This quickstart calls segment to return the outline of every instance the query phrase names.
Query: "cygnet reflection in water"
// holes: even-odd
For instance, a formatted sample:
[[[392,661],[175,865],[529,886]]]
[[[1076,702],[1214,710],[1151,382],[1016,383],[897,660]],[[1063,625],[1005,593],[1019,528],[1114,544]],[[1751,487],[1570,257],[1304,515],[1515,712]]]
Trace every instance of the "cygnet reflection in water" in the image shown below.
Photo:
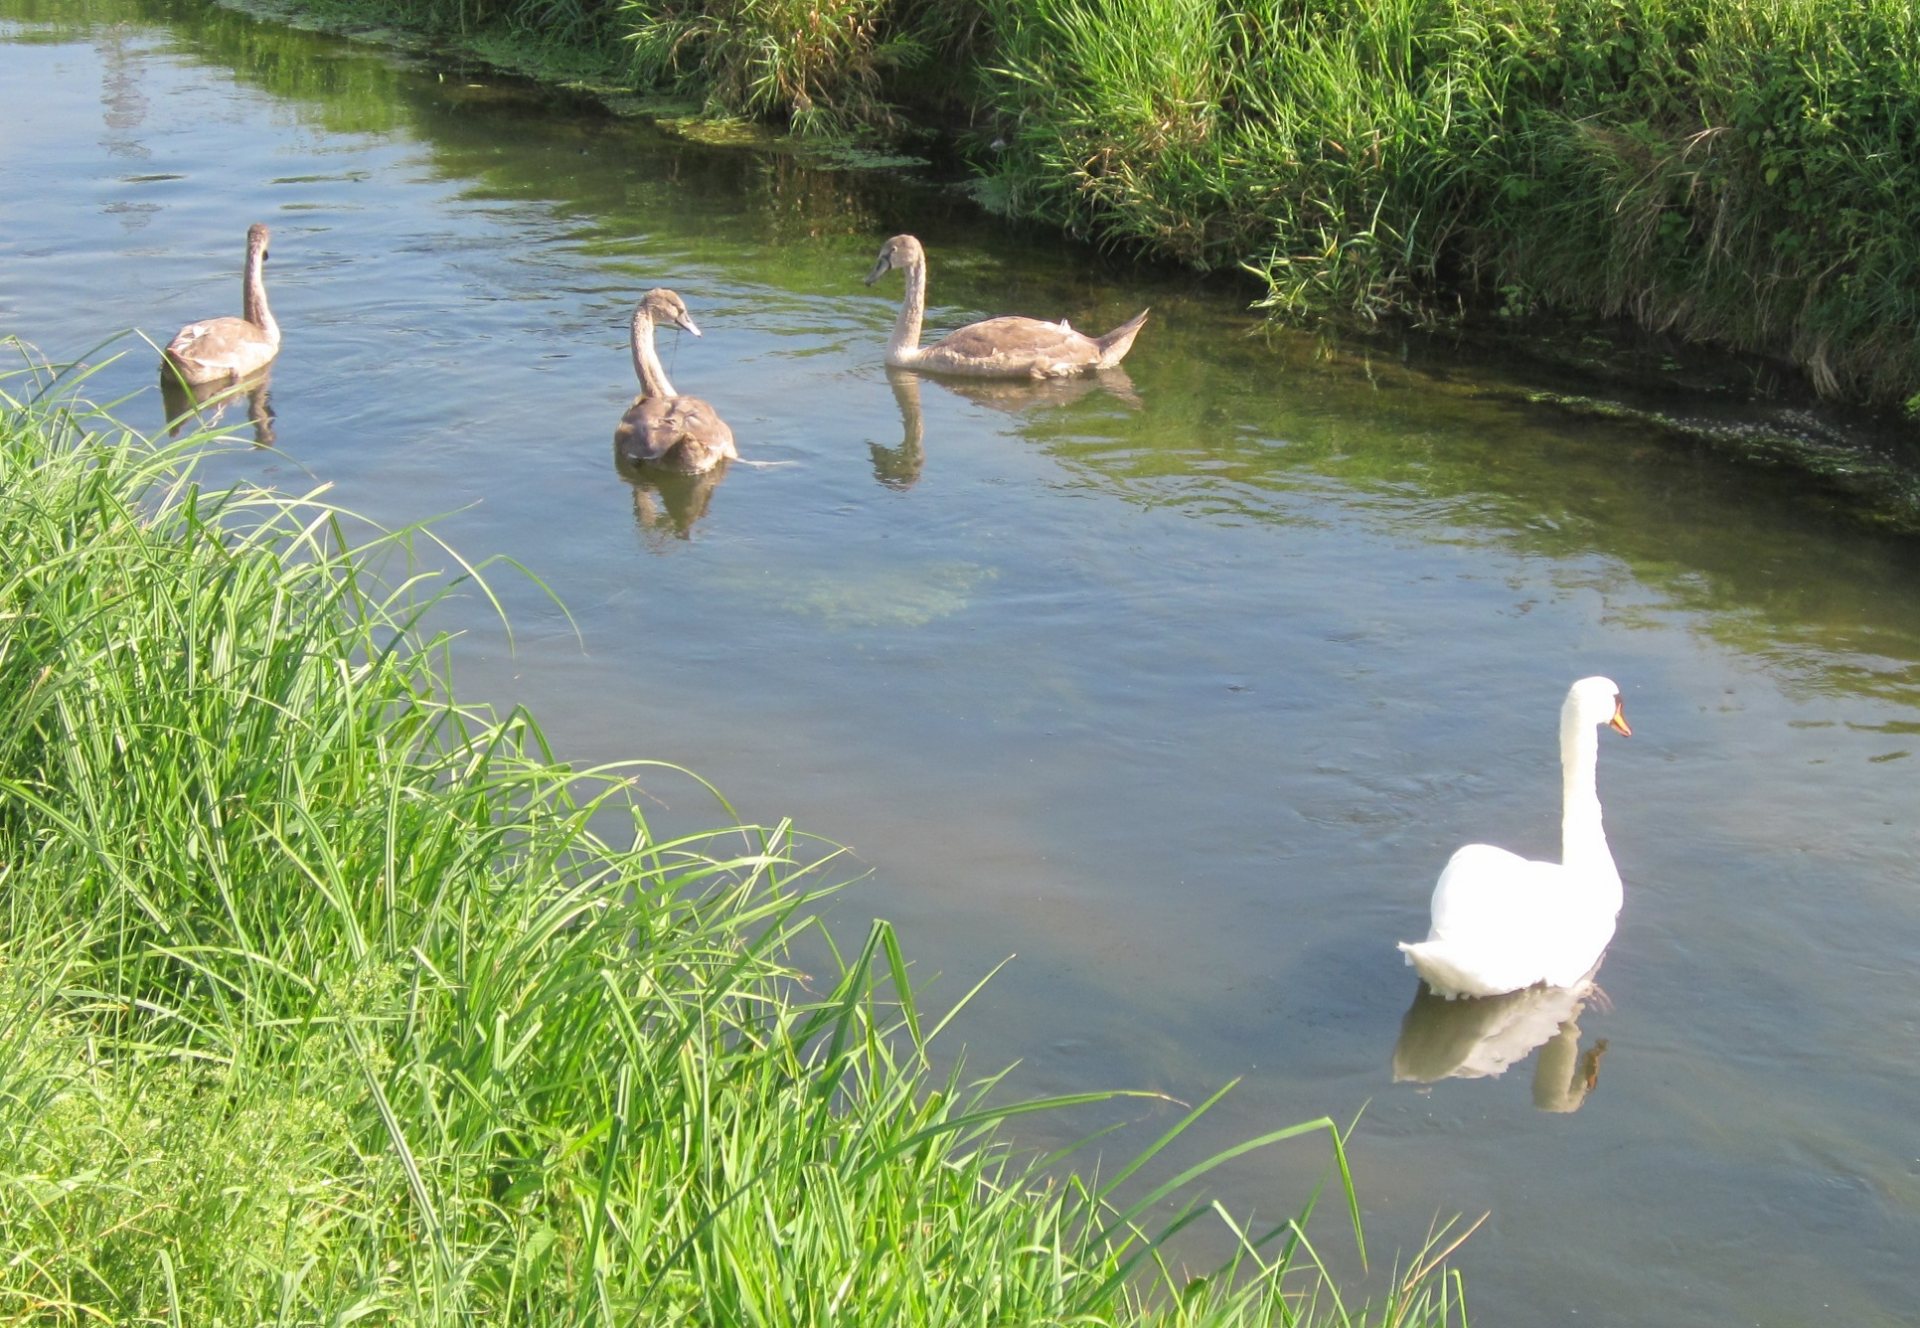
[[[1540,987],[1493,997],[1447,999],[1419,983],[1392,1055],[1395,1082],[1433,1083],[1446,1078],[1496,1078],[1537,1048],[1541,1048],[1532,1083],[1533,1104],[1541,1110],[1565,1113],[1578,1110],[1596,1085],[1600,1060],[1608,1044],[1602,1038],[1583,1054],[1577,1020],[1588,1000],[1599,993],[1590,981],[1571,988]]]
[[[885,370],[902,420],[902,441],[897,447],[868,442],[876,481],[887,487],[905,491],[920,479],[925,463],[922,381],[932,381],[942,389],[976,404],[1015,414],[1060,407],[1080,401],[1094,393],[1106,393],[1134,410],[1144,405],[1124,369],[1114,368],[1076,377],[1028,380],[963,380],[942,378],[927,380],[912,371],[891,367]]]
[[[664,552],[668,541],[689,541],[693,526],[708,513],[713,491],[727,474],[729,463],[723,460],[711,469],[695,473],[632,462],[615,451],[615,463],[618,473],[632,488],[633,516],[645,542],[654,552]]]
[[[919,376],[909,371],[889,368],[886,372],[902,421],[902,441],[896,448],[869,441],[870,456],[875,479],[884,486],[903,491],[913,486],[920,479],[924,466],[924,427]]]
[[[269,447],[275,443],[274,416],[270,402],[270,366],[237,381],[231,379],[187,384],[169,362],[163,360],[160,371],[160,388],[170,436],[177,438],[190,427],[212,429],[218,427],[230,406],[237,401],[244,401],[257,447]]]
[[[956,379],[940,378],[930,380],[942,389],[976,404],[1015,414],[1067,406],[1103,392],[1135,410],[1144,405],[1131,378],[1123,368],[1116,367],[1070,378],[1031,380]],[[917,380],[918,376],[901,370],[889,370],[889,374],[903,374]]]

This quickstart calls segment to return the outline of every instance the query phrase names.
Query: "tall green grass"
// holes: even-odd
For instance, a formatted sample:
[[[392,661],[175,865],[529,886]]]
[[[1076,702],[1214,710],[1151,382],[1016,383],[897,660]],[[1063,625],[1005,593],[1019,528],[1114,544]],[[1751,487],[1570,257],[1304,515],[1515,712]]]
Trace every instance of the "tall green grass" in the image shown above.
[[[890,25],[895,0],[619,0],[638,75],[655,86],[697,94],[720,112],[787,121],[799,130],[845,131],[862,126],[899,130],[903,126],[879,92],[888,69],[919,63],[925,47],[916,34]]]
[[[1452,313],[1466,303],[1515,314],[1547,309],[1632,318],[1641,325],[1793,360],[1823,393],[1893,401],[1920,391],[1920,83],[1920,8],[1896,0],[1247,0],[982,0],[993,17],[987,96],[1008,148],[991,168],[1007,209],[1202,268],[1243,265],[1265,281],[1267,306],[1290,314]]]
[[[1426,0],[1379,0],[1339,7],[1260,0],[1230,7],[1215,0],[1119,0],[1117,7],[1075,0],[989,0],[1001,41],[993,74],[997,108],[1010,126],[996,174],[1010,210],[1054,219],[1077,233],[1128,244],[1202,269],[1255,263],[1269,280],[1272,305],[1296,312],[1344,309],[1370,316],[1406,305],[1435,290],[1435,258],[1460,220],[1453,190],[1462,162],[1487,135],[1474,90],[1435,57]]]
[[[197,485],[208,438],[158,446],[38,385],[0,399],[0,1045],[0,1320],[41,1323],[1443,1324],[1460,1315],[1457,1283],[1429,1249],[1372,1309],[1345,1306],[1297,1221],[1239,1237],[1239,1255],[1215,1275],[1189,1280],[1157,1245],[1208,1209],[1168,1206],[1206,1171],[1267,1143],[1318,1134],[1357,1236],[1342,1133],[1326,1120],[1277,1131],[1149,1186],[1143,1164],[1165,1165],[1193,1110],[1142,1156],[1095,1183],[1009,1144],[1008,1120],[1106,1095],[1021,1101],[998,1079],[932,1072],[926,1049],[943,1028],[917,1009],[894,933],[877,921],[857,951],[836,951],[812,910],[834,852],[785,826],[740,826],[716,794],[714,831],[663,837],[645,819],[633,789],[667,773],[644,763],[581,771],[555,759],[531,716],[462,707],[448,691],[448,641],[429,626],[441,597],[484,584],[422,529],[379,534],[313,495]],[[808,932],[823,965],[802,975],[790,947]]]

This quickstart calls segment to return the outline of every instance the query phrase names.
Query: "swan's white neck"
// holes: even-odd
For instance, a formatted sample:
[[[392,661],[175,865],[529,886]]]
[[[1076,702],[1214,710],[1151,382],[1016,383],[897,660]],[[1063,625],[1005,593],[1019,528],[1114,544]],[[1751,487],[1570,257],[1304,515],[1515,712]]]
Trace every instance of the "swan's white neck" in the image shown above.
[[[898,367],[908,367],[923,357],[919,346],[924,315],[926,294],[926,264],[922,256],[911,261],[903,269],[906,292],[887,350],[886,363]]]
[[[669,398],[677,395],[665,372],[654,343],[654,326],[651,316],[643,309],[635,312],[631,328],[631,346],[636,375],[642,387],[642,396],[649,398]]]
[[[243,319],[261,329],[269,343],[277,347],[281,341],[281,332],[269,308],[264,283],[264,253],[257,248],[249,250],[243,278]]]
[[[1618,913],[1623,901],[1621,882],[1604,833],[1596,779],[1598,727],[1581,714],[1571,700],[1562,710],[1560,739],[1563,779],[1562,863],[1576,871],[1591,890],[1596,904],[1606,904],[1610,916]]]

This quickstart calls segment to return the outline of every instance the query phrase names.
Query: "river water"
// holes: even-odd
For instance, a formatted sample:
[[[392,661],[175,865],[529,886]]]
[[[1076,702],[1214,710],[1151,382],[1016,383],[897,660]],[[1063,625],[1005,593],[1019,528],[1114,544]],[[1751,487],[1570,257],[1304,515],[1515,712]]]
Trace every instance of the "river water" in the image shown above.
[[[55,360],[106,360],[86,390],[146,428],[162,420],[151,349],[115,335],[235,311],[245,225],[273,226],[269,289],[287,341],[270,383],[272,450],[244,458],[249,473],[400,525],[426,517],[466,555],[517,558],[567,606],[505,568],[492,575],[516,628],[512,650],[477,596],[462,606],[461,694],[532,705],[561,754],[585,763],[641,755],[699,770],[751,821],[785,817],[854,851],[833,917],[853,933],[878,914],[898,923],[937,1010],[1014,955],[948,1035],[1025,1092],[1144,1086],[1190,1101],[1242,1080],[1191,1142],[1193,1156],[1298,1119],[1360,1116],[1352,1145],[1378,1287],[1438,1216],[1492,1214],[1458,1256],[1477,1321],[1496,1324],[1913,1324],[1920,1235],[1920,545],[1875,531],[1789,475],[1740,467],[1621,423],[1580,424],[1516,401],[1495,370],[1261,334],[1239,291],[1139,269],[986,221],[936,188],[823,168],[774,150],[706,146],[535,92],[178,0],[0,0],[0,326]],[[1603,741],[1600,786],[1628,900],[1597,999],[1583,1008],[1427,1006],[1392,944],[1423,934],[1430,884],[1452,846],[1482,838],[1542,856],[1557,851],[1556,707],[1572,678],[1599,671],[1621,682],[1634,737]],[[1017,310],[1099,328],[1154,307],[1122,378],[1032,393],[890,379],[879,363],[900,287],[860,284],[882,238],[913,229],[931,251],[931,327]],[[621,475],[609,439],[632,391],[624,319],[653,284],[679,289],[709,335],[663,341],[676,384],[718,404],[749,460],[706,484]],[[1324,1147],[1297,1143],[1240,1159],[1210,1189],[1234,1212],[1283,1217],[1326,1172]],[[692,827],[716,818],[691,780],[648,777],[657,814]],[[1351,1270],[1337,1221],[1315,1227],[1331,1259]],[[1087,1122],[1031,1126],[1035,1145]]]

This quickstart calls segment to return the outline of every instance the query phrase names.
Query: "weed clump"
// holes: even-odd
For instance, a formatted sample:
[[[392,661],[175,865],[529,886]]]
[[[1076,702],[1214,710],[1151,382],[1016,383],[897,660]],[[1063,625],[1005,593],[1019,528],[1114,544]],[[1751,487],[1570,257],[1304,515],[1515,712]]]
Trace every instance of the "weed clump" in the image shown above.
[[[1000,44],[988,80],[1006,149],[991,166],[1007,208],[1201,268],[1244,266],[1266,284],[1265,306],[1288,316],[1449,314],[1469,305],[1515,317],[1546,309],[1631,318],[1642,326],[1793,360],[1823,393],[1893,403],[1920,386],[1920,224],[1920,12],[1899,0],[1804,4],[1770,0],[1382,0],[1347,6],[1299,0],[1121,0],[986,0]]]

